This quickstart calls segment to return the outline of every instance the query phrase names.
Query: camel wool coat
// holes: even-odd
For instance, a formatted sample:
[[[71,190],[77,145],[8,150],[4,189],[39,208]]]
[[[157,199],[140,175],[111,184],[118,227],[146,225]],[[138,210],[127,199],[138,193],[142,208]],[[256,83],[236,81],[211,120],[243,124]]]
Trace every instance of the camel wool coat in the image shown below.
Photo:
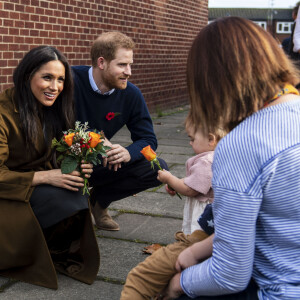
[[[34,151],[26,151],[24,138],[20,128],[20,116],[13,100],[13,88],[4,91],[0,96],[0,275],[20,280],[26,282],[50,288],[57,289],[57,275],[42,230],[31,208],[29,201],[34,188],[31,185],[35,170],[36,171],[53,169],[49,160],[51,150],[44,147],[42,127],[37,133],[38,141]],[[99,251],[91,221],[89,210],[86,210],[83,233],[80,239],[80,249],[83,259],[83,269],[75,274],[65,274],[71,277],[89,284],[93,282],[97,274],[100,261]]]

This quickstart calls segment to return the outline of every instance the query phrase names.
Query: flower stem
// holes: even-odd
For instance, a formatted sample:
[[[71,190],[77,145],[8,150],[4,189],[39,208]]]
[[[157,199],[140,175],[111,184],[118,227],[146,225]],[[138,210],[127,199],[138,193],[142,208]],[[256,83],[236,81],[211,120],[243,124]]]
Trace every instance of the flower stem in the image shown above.
[[[156,157],[153,161],[158,167],[160,170],[163,170],[161,167],[159,162],[157,158]],[[169,186],[167,187],[176,192],[176,194],[182,201],[182,198],[179,193],[174,190],[171,186],[167,185]]]
[[[87,178],[84,178],[84,182],[83,193],[81,194],[85,195],[87,193],[89,195],[90,195],[89,188],[89,183]]]

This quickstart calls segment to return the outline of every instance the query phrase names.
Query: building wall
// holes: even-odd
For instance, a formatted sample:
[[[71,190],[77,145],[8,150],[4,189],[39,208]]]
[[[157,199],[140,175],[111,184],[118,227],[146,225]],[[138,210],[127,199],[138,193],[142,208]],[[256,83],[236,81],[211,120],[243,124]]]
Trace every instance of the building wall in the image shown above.
[[[101,32],[117,30],[129,35],[137,44],[134,54],[133,74],[131,81],[141,89],[150,110],[170,108],[187,103],[185,74],[187,53],[193,39],[199,30],[208,22],[208,0],[126,0],[122,1],[114,0],[9,0],[0,2],[0,91],[12,85],[12,76],[13,70],[25,53],[35,46],[47,44],[55,46],[65,54],[71,65],[86,64],[90,65],[89,51],[92,42]]]

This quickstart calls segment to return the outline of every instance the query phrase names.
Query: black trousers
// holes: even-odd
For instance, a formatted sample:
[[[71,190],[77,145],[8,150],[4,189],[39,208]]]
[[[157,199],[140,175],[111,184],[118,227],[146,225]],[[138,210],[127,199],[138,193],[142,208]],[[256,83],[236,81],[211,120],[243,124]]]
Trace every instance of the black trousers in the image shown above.
[[[33,210],[33,211],[39,222],[41,227],[44,229],[56,224],[65,219],[73,215],[82,210],[88,209],[88,198],[86,195],[82,195],[82,191],[74,192],[66,189],[53,186],[49,185],[39,185],[35,187],[30,199],[30,204]]]
[[[116,201],[153,187],[159,186],[161,182],[157,180],[157,174],[158,168],[155,164],[155,169],[153,170],[149,161],[142,159],[132,163],[124,164],[121,168],[116,171],[110,170],[106,166],[105,169],[102,165],[95,167],[89,182],[93,189],[90,200],[92,205],[95,205],[96,200],[102,208],[106,208],[114,201]],[[159,161],[162,168],[168,170],[168,166],[164,160],[158,158]]]
[[[248,286],[244,291],[234,294],[215,296],[201,296],[194,298],[193,299],[194,300],[258,300],[258,294],[257,296],[258,288],[258,287],[254,281],[255,280],[251,280]],[[176,299],[177,300],[187,300],[191,299],[193,298],[191,298],[186,295],[182,295],[182,296]]]

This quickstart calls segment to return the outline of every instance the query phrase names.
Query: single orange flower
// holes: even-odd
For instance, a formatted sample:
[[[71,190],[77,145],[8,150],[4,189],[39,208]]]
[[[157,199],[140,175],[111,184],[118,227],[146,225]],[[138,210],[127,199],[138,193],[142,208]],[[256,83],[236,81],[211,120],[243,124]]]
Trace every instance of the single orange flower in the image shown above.
[[[67,135],[65,135],[64,140],[70,148],[70,146],[71,146],[73,142],[73,138],[75,134],[76,133],[70,133]]]
[[[141,152],[147,161],[148,160],[151,164],[152,169],[154,169],[154,164],[156,164],[159,169],[162,170],[163,170],[158,159],[156,154],[152,149],[150,145],[144,147]],[[182,199],[179,193],[177,191],[176,194],[180,199]],[[167,186],[171,189],[172,189],[169,185]]]
[[[101,141],[101,137],[100,134],[93,132],[89,132],[89,135],[91,139],[90,140],[90,146],[91,148],[95,148]]]
[[[141,152],[147,160],[151,162],[152,161],[157,158],[155,157],[157,156],[155,152],[154,152],[150,146],[149,144],[148,146],[144,147]]]

